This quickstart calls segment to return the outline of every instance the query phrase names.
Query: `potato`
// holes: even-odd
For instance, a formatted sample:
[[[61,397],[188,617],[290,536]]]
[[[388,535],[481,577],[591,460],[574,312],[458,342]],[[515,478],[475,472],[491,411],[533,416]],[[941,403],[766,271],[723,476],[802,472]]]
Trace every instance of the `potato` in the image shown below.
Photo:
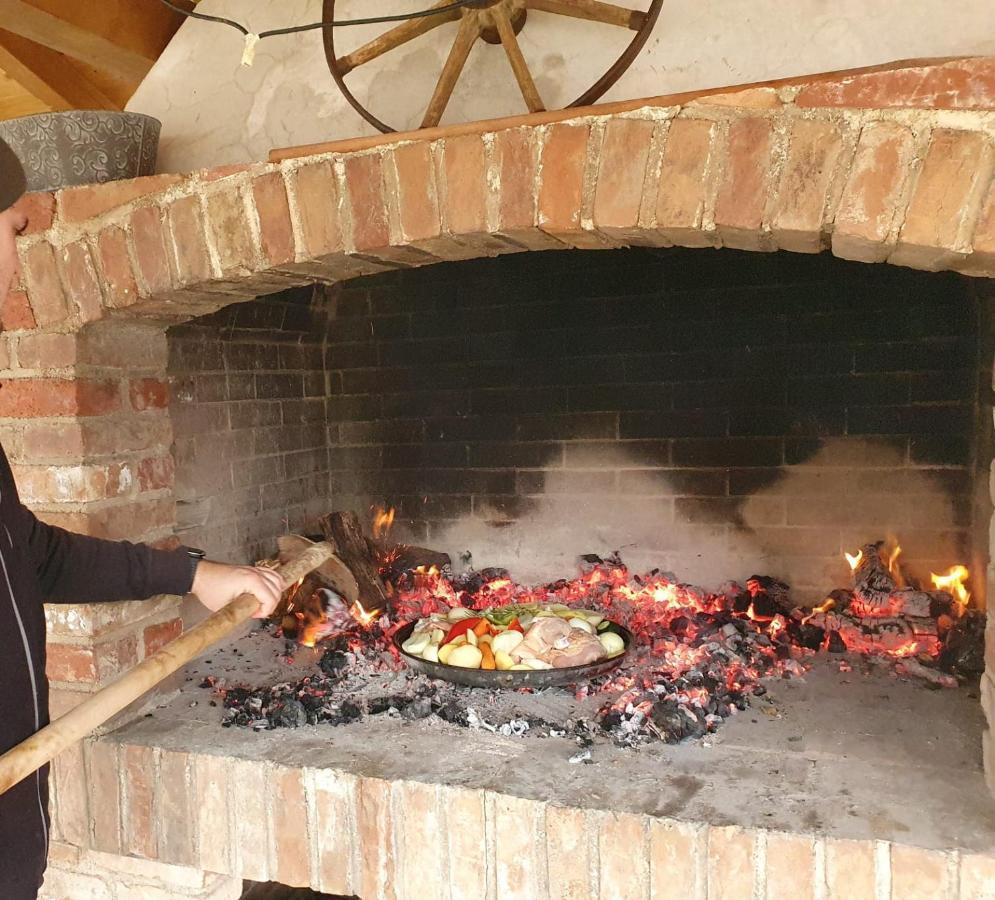
[[[522,664],[516,664],[511,667],[511,671],[533,671],[529,666]]]
[[[525,661],[526,667],[533,670],[544,670],[553,668],[552,664],[538,658],[531,658]]]
[[[465,634],[465,642],[475,647],[476,647],[478,642],[478,638],[472,630],[468,630]]]
[[[589,633],[594,634],[595,628],[588,620],[577,617],[568,619],[568,624],[573,628],[577,628],[588,632]]]
[[[477,647],[469,644],[465,644],[456,648],[449,654],[447,662],[449,665],[472,669],[479,669],[482,661],[482,653]]]
[[[625,646],[624,641],[621,636],[613,632],[605,632],[599,635],[599,639],[607,654],[611,656],[617,655],[625,650]]]
[[[411,635],[407,640],[402,643],[401,647],[404,652],[416,656],[420,655],[425,648],[430,642],[430,633],[427,631],[423,632],[417,632]]]
[[[438,651],[438,661],[444,664],[448,664],[448,660],[451,653],[456,650],[458,645],[452,643],[441,645]]]
[[[439,662],[439,652],[440,648],[438,643],[433,642],[428,644],[422,652],[421,656],[424,659],[431,662]]]
[[[504,671],[512,669],[514,667],[515,663],[512,657],[507,653],[498,649],[495,653],[495,659],[496,669]]]
[[[475,612],[464,607],[455,607],[450,609],[446,617],[449,622],[455,623],[463,619],[470,618],[477,615]]]
[[[433,643],[441,644],[445,637],[446,631],[439,628],[434,628],[430,633],[430,638]]]
[[[481,644],[492,644],[493,637],[490,633],[486,633],[479,636],[478,635],[476,641],[478,646]]]
[[[492,649],[496,652],[501,651],[505,653],[510,653],[523,641],[523,635],[515,630],[507,630],[496,635],[492,640]]]

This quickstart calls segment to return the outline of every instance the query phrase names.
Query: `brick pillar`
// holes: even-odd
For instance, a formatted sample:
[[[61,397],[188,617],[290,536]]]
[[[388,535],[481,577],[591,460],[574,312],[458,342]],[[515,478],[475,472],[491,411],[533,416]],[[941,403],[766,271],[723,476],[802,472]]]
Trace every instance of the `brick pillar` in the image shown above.
[[[5,318],[9,330],[0,339],[0,438],[9,456],[22,499],[42,520],[74,531],[103,538],[155,542],[170,541],[174,524],[172,433],[168,412],[165,332],[160,325],[110,320],[92,324],[72,335],[39,329],[35,318],[18,313],[18,296]],[[51,712],[54,719],[124,672],[181,631],[178,597],[161,597],[149,601],[85,605],[53,605],[45,608],[49,631],[47,672],[51,683]],[[77,746],[56,759],[53,769],[53,837],[80,846],[88,845],[89,820],[82,748]]]

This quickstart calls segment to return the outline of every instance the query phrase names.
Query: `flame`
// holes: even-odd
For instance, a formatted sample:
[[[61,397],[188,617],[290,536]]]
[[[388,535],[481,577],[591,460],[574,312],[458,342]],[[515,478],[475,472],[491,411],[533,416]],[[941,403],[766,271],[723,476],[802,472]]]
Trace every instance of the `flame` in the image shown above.
[[[395,516],[395,508],[384,509],[383,507],[377,507],[374,513],[372,525],[372,532],[374,540],[385,540],[391,530]]]
[[[836,601],[832,598],[827,598],[822,604],[812,608],[810,614],[801,618],[801,624],[805,624],[817,614],[829,612],[836,607]],[[852,567],[855,567],[855,563],[851,563]],[[858,557],[861,555],[858,552]],[[847,555],[849,560],[851,558]]]
[[[940,575],[931,572],[932,583],[936,589],[949,592],[954,598],[963,610],[969,602],[971,596],[965,587],[964,583],[969,576],[969,570],[964,566],[959,564],[950,568],[946,574]]]
[[[863,559],[863,551],[858,549],[858,553],[854,555],[844,552],[844,555],[850,567],[851,571],[855,570],[859,566]]]
[[[360,625],[367,627],[381,615],[382,610],[375,610],[367,611],[358,599],[350,609],[350,612]]]

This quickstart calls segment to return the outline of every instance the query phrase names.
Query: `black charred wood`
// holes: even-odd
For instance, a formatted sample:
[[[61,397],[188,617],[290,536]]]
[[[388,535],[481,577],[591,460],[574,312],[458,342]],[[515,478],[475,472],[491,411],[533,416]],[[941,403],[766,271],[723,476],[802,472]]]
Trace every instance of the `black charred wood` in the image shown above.
[[[986,618],[984,614],[975,610],[970,610],[957,620],[946,635],[939,659],[939,664],[944,670],[958,675],[971,676],[977,675],[985,671],[985,636]]]

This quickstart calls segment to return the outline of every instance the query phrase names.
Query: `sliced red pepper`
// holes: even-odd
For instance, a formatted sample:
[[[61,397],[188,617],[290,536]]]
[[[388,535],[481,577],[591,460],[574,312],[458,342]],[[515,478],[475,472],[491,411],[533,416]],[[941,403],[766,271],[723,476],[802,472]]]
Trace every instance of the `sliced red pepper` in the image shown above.
[[[474,617],[461,620],[452,626],[442,643],[446,644],[458,637],[475,628],[483,619],[479,617]]]
[[[512,630],[524,634],[524,630],[517,617],[516,616],[507,626],[507,630]]]

